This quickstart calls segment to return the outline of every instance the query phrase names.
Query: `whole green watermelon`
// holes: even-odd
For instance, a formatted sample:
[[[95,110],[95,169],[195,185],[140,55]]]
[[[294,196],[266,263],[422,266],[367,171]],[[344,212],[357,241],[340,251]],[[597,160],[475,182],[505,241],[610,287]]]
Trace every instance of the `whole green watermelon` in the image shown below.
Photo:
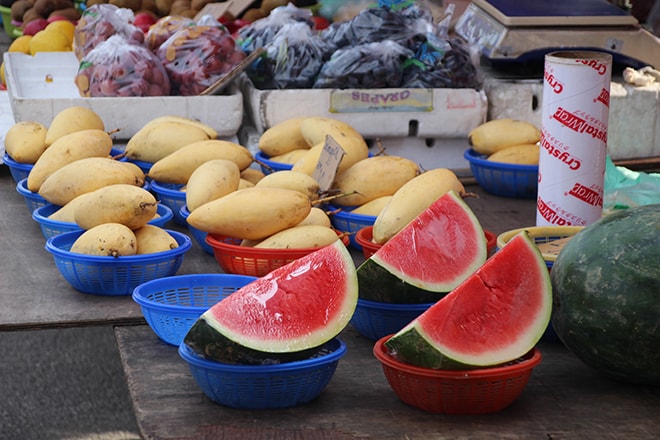
[[[601,218],[574,236],[561,251],[551,270],[551,279],[553,290],[553,308],[552,323],[558,336],[565,346],[586,364],[617,380],[650,385],[660,385],[660,203],[618,211]]]

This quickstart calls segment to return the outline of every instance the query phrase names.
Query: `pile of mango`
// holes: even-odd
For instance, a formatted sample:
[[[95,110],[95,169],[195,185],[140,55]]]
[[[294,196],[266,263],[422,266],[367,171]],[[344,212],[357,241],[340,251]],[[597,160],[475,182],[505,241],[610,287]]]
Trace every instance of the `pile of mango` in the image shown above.
[[[538,165],[539,161],[540,148],[539,144],[541,133],[539,129],[532,123],[525,121],[508,118],[489,120],[473,129],[468,133],[468,140],[474,151],[486,156],[491,161],[525,165]]]

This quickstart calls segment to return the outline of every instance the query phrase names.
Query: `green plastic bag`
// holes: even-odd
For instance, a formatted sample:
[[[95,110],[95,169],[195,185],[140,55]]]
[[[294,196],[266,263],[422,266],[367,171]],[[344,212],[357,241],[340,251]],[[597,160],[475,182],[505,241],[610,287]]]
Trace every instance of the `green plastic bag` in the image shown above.
[[[634,171],[622,166],[616,166],[608,155],[606,159],[606,167],[604,179],[604,188],[603,213],[606,214],[612,211],[622,209],[643,205],[656,204],[660,203],[660,173],[649,173]]]

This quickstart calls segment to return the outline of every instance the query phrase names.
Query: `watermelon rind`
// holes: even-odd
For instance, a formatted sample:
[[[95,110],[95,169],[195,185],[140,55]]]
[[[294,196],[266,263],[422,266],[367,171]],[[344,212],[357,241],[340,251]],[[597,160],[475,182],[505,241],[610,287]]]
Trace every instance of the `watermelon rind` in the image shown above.
[[[423,303],[436,302],[481,266],[487,259],[487,244],[484,231],[476,215],[457,192],[451,190],[439,198],[388,241],[358,267],[358,280],[361,299],[377,302],[394,303]]]
[[[334,243],[302,257],[257,279],[228,296],[201,315],[186,335],[184,342],[194,351],[205,358],[228,363],[251,364],[277,363],[306,358],[313,354],[316,349],[335,337],[348,325],[357,305],[358,291],[356,268],[350,253],[344,244],[339,240]]]
[[[610,379],[632,383],[656,386],[660,385],[660,204],[651,204],[616,211],[601,218],[573,236],[558,255],[551,272],[554,300],[552,323],[557,336],[568,349],[587,365]]]
[[[548,270],[542,255],[526,231],[522,231],[512,239],[463,282],[443,298],[386,341],[385,345],[393,356],[406,363],[424,368],[439,369],[457,369],[494,366],[512,361],[524,355],[536,345],[549,324],[552,308],[552,290]]]

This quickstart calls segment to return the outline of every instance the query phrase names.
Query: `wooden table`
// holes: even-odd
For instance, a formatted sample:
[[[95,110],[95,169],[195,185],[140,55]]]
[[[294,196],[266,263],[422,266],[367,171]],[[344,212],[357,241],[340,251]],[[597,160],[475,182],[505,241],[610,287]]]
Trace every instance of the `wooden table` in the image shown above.
[[[31,214],[23,198],[16,190],[16,183],[11,177],[7,166],[0,166],[0,257],[3,261],[0,265],[0,331],[7,331],[97,325],[144,324],[145,320],[139,307],[130,296],[98,296],[78,292],[62,277],[55,265],[53,258],[45,249],[46,241],[37,223],[32,219]],[[178,274],[222,271],[212,256],[203,252],[196,242],[185,256]],[[186,230],[170,221],[165,227],[180,231]]]
[[[309,404],[289,409],[252,411],[233,409],[219,405],[208,399],[194,381],[186,364],[178,355],[177,348],[161,342],[148,326],[119,326],[115,331],[141,435],[146,439],[200,440],[205,439],[310,439],[315,440],[382,439],[419,440],[442,439],[542,439],[549,440],[572,439],[655,439],[660,429],[660,390],[618,383],[602,377],[584,364],[558,342],[542,342],[539,347],[543,357],[523,393],[511,406],[495,414],[472,416],[442,415],[427,413],[402,403],[388,385],[379,363],[372,354],[373,342],[359,335],[350,326],[339,336],[347,344],[347,353],[340,361],[332,380],[318,398]]]
[[[139,427],[145,439],[324,439],[479,439],[493,438],[504,439],[655,439],[660,429],[660,390],[617,383],[603,377],[580,361],[557,341],[543,341],[540,345],[543,359],[521,397],[511,406],[500,413],[480,416],[457,416],[429,414],[403,404],[389,388],[379,363],[372,355],[373,342],[361,336],[349,325],[340,336],[348,348],[331,382],[318,399],[307,405],[283,410],[249,411],[226,408],[209,400],[194,381],[186,364],[178,355],[177,348],[161,342],[147,325],[116,327],[115,332]],[[497,234],[510,229],[532,225],[536,222],[534,200],[517,200],[490,196],[472,185],[468,189],[480,196],[466,199],[485,228]],[[360,254],[353,253],[357,264],[361,261]]]

